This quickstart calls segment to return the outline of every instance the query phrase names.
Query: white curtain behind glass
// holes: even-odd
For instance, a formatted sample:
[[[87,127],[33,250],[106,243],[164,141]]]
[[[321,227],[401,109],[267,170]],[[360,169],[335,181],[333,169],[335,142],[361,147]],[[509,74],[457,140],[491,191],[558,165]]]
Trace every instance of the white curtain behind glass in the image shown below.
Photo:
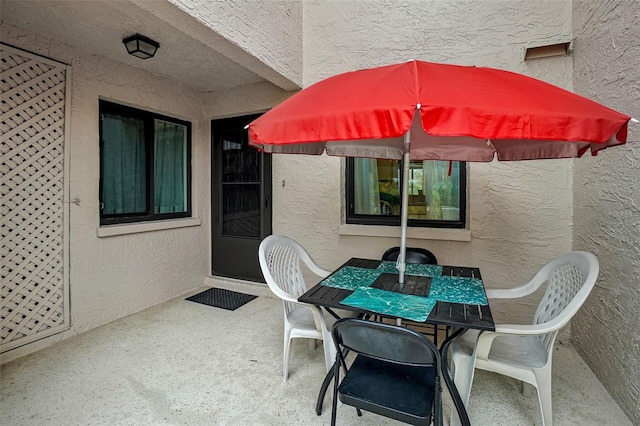
[[[377,160],[373,159],[354,159],[354,214],[380,214],[380,199],[378,175]]]
[[[452,172],[449,176],[450,161],[432,161],[423,161],[423,171],[424,175],[423,188],[423,192],[426,197],[426,203],[429,208],[428,218],[438,220],[443,219],[442,214],[442,207],[459,207],[459,201],[455,199],[459,190],[459,186],[457,182],[459,179],[459,163],[455,162],[451,164],[452,168]]]
[[[186,212],[186,192],[187,172],[186,161],[187,155],[186,126],[159,120],[155,120],[155,134],[154,183],[155,187],[154,194],[154,213],[159,214],[163,213]]]
[[[146,209],[146,184],[144,124],[142,120],[111,114],[104,114],[102,124],[102,159],[103,163],[101,167],[103,214],[117,214],[144,213]]]
[[[433,204],[434,206],[433,193],[433,183],[437,181],[437,170],[435,166],[438,163],[435,161],[423,161],[423,193],[425,196],[425,200],[426,204],[429,208],[427,216],[428,219],[434,219],[434,211]]]

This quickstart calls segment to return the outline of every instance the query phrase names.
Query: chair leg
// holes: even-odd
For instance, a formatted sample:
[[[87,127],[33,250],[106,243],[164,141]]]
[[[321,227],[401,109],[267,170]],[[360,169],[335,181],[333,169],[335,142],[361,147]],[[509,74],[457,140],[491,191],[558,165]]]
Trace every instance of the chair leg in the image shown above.
[[[288,371],[290,354],[291,344],[291,329],[285,325],[284,337],[283,360],[283,381],[287,383],[288,375]]]
[[[334,382],[334,386],[332,398],[332,407],[331,422],[331,426],[335,426],[336,423],[337,413],[338,389],[340,373],[340,364],[338,360],[336,360],[335,365],[331,368],[334,368],[334,376],[333,378]]]
[[[531,385],[531,384],[524,381],[521,381],[521,391],[522,395],[529,397],[533,397],[534,396],[534,392],[538,392],[535,390],[535,386]]]
[[[543,426],[552,426],[552,405],[551,382],[551,368],[545,368],[547,369],[533,370],[537,383],[536,387],[539,404],[539,413],[542,425]]]
[[[460,395],[460,397],[465,407],[469,407],[468,406],[475,370],[475,361],[473,357],[469,356],[459,356],[453,358],[454,364],[454,383]],[[451,413],[451,420],[450,424],[453,426],[460,425],[460,420],[455,406],[452,406]]]
[[[336,360],[336,350],[335,345],[331,336],[328,331],[323,333],[323,347],[325,358],[325,362],[327,373],[332,368]]]
[[[475,364],[472,357],[462,357],[455,360],[454,382],[458,390],[463,403],[465,407],[468,406],[475,370]]]

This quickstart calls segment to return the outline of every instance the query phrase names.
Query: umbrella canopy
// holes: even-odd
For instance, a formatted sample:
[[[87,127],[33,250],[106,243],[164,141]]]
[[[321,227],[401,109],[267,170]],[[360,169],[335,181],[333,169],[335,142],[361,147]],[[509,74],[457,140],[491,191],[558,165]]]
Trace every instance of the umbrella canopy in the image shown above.
[[[409,160],[438,160],[488,162],[496,158],[502,161],[579,157],[590,150],[593,155],[605,148],[626,143],[628,123],[631,117],[558,87],[524,75],[491,68],[440,64],[414,60],[404,63],[344,73],[319,82],[302,90],[249,124],[249,144],[268,153],[326,154],[347,157],[361,157],[404,160],[404,186],[408,180]],[[399,258],[400,282],[403,282],[407,213],[407,188],[403,186],[401,254]]]
[[[590,148],[593,154],[606,147],[626,143],[629,117],[576,94],[533,78],[507,71],[489,68],[441,64],[419,61],[349,72],[332,77],[304,89],[254,121],[249,126],[250,144],[267,152],[280,153],[320,154],[325,150],[330,155],[357,157],[400,159],[404,151],[403,136],[411,129],[411,160],[491,161],[495,156],[501,161],[547,158],[579,157]]]

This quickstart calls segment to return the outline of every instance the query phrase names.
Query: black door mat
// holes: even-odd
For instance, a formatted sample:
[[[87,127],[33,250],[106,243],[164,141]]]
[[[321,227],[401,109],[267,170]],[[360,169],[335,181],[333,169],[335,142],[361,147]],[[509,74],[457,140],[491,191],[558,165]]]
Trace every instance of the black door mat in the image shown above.
[[[257,296],[240,293],[224,289],[212,288],[187,298],[186,300],[224,309],[233,311],[256,298]]]

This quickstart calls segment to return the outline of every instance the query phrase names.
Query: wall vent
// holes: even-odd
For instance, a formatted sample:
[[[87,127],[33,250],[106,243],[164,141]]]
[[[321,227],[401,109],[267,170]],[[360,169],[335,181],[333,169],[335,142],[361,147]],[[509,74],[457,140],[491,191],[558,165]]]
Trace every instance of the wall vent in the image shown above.
[[[528,60],[545,58],[559,56],[565,56],[571,54],[572,50],[571,42],[565,42],[561,43],[547,45],[530,47],[526,48],[525,53],[524,60]]]

